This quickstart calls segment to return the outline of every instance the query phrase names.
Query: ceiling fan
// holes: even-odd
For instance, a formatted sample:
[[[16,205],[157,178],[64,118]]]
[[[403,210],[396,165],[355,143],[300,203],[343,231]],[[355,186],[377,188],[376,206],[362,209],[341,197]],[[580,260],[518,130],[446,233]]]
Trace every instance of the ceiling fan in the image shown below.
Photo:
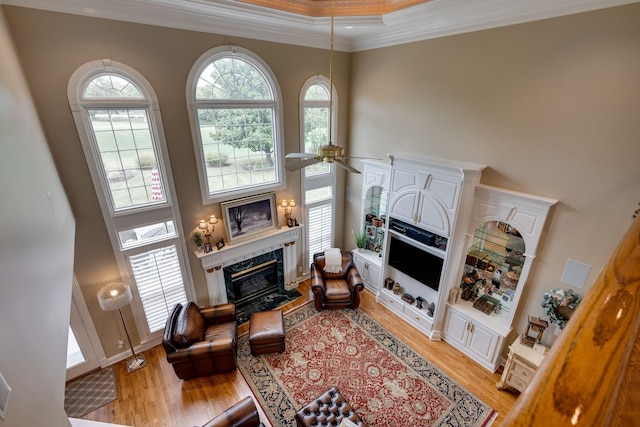
[[[286,155],[284,159],[300,159],[299,161],[289,162],[285,162],[285,168],[290,171],[297,170],[310,165],[324,161],[326,163],[336,163],[350,172],[355,173],[360,173],[360,171],[349,165],[346,161],[345,151],[343,147],[336,145],[335,146],[330,140],[329,143],[318,148],[317,153],[291,153]],[[363,158],[361,157],[350,157],[353,158]]]
[[[333,83],[332,85],[333,75],[334,33],[334,0],[331,0],[331,26],[330,49],[329,86],[329,139],[328,144],[319,147],[317,153],[290,153],[285,156],[289,161],[285,161],[285,168],[290,171],[298,170],[302,168],[313,164],[322,162],[329,163],[336,163],[348,171],[354,173],[360,173],[360,171],[349,165],[346,161],[345,151],[343,147],[336,145],[331,141],[332,131]],[[297,161],[291,161],[293,159],[300,159]],[[349,157],[353,159],[359,157]]]

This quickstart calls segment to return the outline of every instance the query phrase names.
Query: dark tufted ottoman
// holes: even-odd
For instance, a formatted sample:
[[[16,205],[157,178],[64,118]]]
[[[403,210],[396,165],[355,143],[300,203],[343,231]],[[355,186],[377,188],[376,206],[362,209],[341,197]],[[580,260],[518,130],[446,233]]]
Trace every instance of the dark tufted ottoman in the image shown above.
[[[348,401],[342,395],[336,387],[332,387],[314,400],[306,405],[297,412],[295,416],[298,427],[325,426],[338,426],[344,418],[348,419],[358,426],[367,427],[367,425],[352,408]]]

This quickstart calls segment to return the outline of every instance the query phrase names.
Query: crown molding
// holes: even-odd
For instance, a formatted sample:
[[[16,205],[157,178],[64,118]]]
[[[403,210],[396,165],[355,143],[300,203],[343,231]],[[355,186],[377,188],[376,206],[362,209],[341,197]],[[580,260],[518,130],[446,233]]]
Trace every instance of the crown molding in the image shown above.
[[[636,0],[538,0],[534,1],[484,0],[433,0],[433,1],[407,9],[384,15],[385,27],[369,37],[357,37],[352,42],[352,51],[359,51],[472,32],[580,13],[639,2]]]
[[[0,4],[144,24],[319,48],[329,48],[330,17],[315,18],[230,0],[0,0]],[[355,17],[336,17],[334,28],[334,49],[341,51],[360,51],[516,24],[634,3],[640,0],[461,0],[434,0],[384,15]]]

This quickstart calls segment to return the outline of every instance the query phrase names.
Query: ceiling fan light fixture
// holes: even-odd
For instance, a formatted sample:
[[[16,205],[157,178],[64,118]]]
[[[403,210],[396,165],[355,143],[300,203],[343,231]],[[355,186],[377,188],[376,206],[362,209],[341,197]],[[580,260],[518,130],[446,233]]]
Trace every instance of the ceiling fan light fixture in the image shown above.
[[[324,159],[329,163],[332,162],[335,157],[342,157],[346,154],[344,148],[340,146],[334,145],[330,143],[330,144],[319,147],[317,152],[318,156]]]

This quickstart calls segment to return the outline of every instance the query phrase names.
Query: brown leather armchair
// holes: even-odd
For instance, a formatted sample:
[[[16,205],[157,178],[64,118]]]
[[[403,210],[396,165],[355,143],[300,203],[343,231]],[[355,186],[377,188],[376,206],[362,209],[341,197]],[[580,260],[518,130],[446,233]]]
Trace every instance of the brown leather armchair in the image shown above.
[[[258,412],[253,400],[249,395],[207,423],[202,427],[264,427],[264,424],[260,420]]]
[[[167,356],[167,360],[173,367],[178,377],[182,379],[187,379],[234,371],[236,367],[237,339],[237,326],[234,304],[223,304],[201,308],[191,301],[184,307],[180,304],[176,304],[168,318],[163,337],[162,343]]]
[[[359,293],[364,289],[363,281],[359,273],[354,264],[351,252],[342,251],[342,270],[338,273],[331,273],[324,271],[325,263],[325,257],[324,252],[314,254],[311,266],[311,288],[315,296],[315,305],[318,312],[324,309],[343,308],[358,308],[360,303],[360,297]]]

